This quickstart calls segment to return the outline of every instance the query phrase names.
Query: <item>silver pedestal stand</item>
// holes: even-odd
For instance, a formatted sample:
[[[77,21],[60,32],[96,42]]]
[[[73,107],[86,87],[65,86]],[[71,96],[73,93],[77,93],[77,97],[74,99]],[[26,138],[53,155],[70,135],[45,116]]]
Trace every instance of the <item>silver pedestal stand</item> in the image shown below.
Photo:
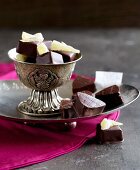
[[[59,114],[59,111],[57,112],[53,112],[59,110],[60,107],[60,103],[62,99],[58,94],[58,90],[56,89],[49,91],[42,91],[32,90],[30,96],[27,100],[20,102],[20,103],[17,108],[20,113],[23,113],[27,115],[34,116],[44,116],[46,117],[55,116]]]

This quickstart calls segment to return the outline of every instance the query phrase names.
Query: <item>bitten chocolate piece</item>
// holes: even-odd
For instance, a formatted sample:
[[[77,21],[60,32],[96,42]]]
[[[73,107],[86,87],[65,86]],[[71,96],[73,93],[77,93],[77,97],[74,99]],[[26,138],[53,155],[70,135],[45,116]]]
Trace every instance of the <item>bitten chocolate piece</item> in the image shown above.
[[[92,96],[85,93],[79,92],[75,94],[72,97],[74,110],[75,110],[78,115],[79,113],[79,117],[84,116],[93,116],[101,114],[105,106],[105,103],[97,99]]]
[[[111,86],[102,90],[95,94],[95,97],[100,100],[101,100],[106,103],[106,106],[104,110],[105,111],[115,108],[120,105],[123,104],[122,97],[121,99],[119,87],[116,85],[112,85],[114,86]]]
[[[37,53],[37,42],[25,42],[21,40],[20,40],[17,46],[16,51],[18,53],[23,54],[27,56],[27,62],[33,62],[34,63],[36,59]]]
[[[60,108],[61,118],[64,119],[72,118],[76,117],[76,114],[73,108],[73,104],[72,100],[68,99],[63,99],[65,100],[62,100],[60,104]]]
[[[60,64],[64,63],[63,60],[62,55],[59,54],[55,52],[49,52],[47,53],[46,53],[42,55],[37,57],[36,59],[36,63],[45,64]]]
[[[97,143],[102,144],[107,143],[111,143],[122,142],[123,140],[123,134],[121,128],[118,126],[114,126],[110,128],[105,130],[101,130],[101,126],[99,123],[96,128],[96,139]]]
[[[73,93],[79,92],[87,90],[87,91],[91,91],[93,94],[96,90],[96,86],[95,88],[94,80],[86,77],[84,76],[76,76],[78,77],[74,80],[72,85]]]

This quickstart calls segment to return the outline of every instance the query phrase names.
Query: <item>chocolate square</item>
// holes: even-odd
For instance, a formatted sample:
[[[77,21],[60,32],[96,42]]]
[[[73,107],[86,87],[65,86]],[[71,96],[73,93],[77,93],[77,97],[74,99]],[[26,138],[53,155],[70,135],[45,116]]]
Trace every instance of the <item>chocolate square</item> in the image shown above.
[[[42,55],[37,57],[36,59],[36,63],[45,64],[60,64],[64,63],[63,60],[62,55],[55,52],[50,52],[46,53]]]
[[[76,60],[78,57],[80,55],[72,52],[58,51],[53,51],[56,52],[62,55],[63,57],[64,64],[65,63],[70,62]]]
[[[73,93],[79,92],[87,90],[87,91],[91,91],[93,94],[96,90],[95,84],[93,79],[88,78],[84,76],[79,76],[81,75],[77,76],[78,77],[74,80],[72,85]]]
[[[76,53],[68,52],[60,52],[63,56],[63,60],[65,63],[68,62],[74,61],[76,56]]]
[[[106,103],[106,107],[105,107],[104,111],[108,111],[109,110],[114,109],[122,104],[123,104],[123,103],[120,93],[119,87],[115,85],[108,87],[102,90],[95,94],[95,97],[100,100],[101,100]]]
[[[121,128],[118,126],[114,126],[106,130],[102,130],[101,127],[101,126],[99,123],[96,128],[96,139],[97,143],[102,144],[107,143],[111,143],[122,142],[123,140],[123,134]]]

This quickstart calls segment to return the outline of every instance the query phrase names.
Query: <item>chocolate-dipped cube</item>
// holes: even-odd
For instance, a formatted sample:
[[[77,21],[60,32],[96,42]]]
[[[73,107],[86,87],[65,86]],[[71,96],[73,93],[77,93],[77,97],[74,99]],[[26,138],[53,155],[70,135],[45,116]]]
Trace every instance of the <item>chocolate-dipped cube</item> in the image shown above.
[[[72,97],[74,110],[75,110],[78,115],[79,113],[79,117],[86,116],[93,116],[101,114],[105,106],[105,103],[99,100],[92,96],[85,93],[79,92],[75,94]]]
[[[21,40],[20,40],[17,46],[16,51],[18,53],[23,54],[27,56],[28,56],[27,59],[28,62],[33,62],[34,63],[36,59],[37,53],[37,42],[25,42]]]
[[[76,114],[73,108],[73,104],[72,100],[68,99],[63,99],[65,100],[62,100],[60,104],[60,108],[61,118],[64,119],[72,118],[76,117]]]
[[[91,91],[92,93],[96,91],[96,89],[95,84],[93,79],[88,78],[84,76],[79,76],[81,75],[77,76],[75,80],[73,82],[72,87],[73,93],[74,93],[87,90],[87,91]]]
[[[63,58],[63,60],[65,63],[68,62],[74,61],[76,58],[77,53],[76,55],[76,53],[68,52],[66,52],[62,51],[58,53],[62,54]]]
[[[119,126],[115,126],[108,128],[110,129],[103,130],[102,131],[101,126],[99,123],[96,128],[96,140],[98,144],[111,143],[122,142],[123,140],[123,134],[121,128]]]
[[[106,103],[106,107],[105,107],[104,111],[109,111],[107,110],[113,109],[121,105],[122,104],[123,104],[122,98],[121,98],[120,94],[120,90],[118,86],[117,85],[113,85],[113,86],[108,87],[102,90],[95,94],[95,97],[100,100],[101,100]]]
[[[50,52],[46,53],[42,55],[37,57],[36,59],[36,63],[43,64],[60,64],[64,63],[63,60],[62,55],[55,52]]]

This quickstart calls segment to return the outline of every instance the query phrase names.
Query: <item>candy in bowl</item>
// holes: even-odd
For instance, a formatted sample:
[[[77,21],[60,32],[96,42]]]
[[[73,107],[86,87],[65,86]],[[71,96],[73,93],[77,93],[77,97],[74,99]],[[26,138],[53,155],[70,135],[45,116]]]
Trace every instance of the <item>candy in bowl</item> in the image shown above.
[[[27,115],[34,116],[53,116],[59,113],[57,111],[59,109],[62,98],[59,96],[57,88],[62,85],[70,79],[73,71],[75,67],[77,61],[81,59],[81,55],[80,52],[72,47],[54,40],[54,41],[45,41],[38,36],[38,34],[33,35],[23,32],[22,35],[22,40],[19,41],[18,47],[13,49],[9,50],[8,54],[10,58],[14,61],[17,74],[21,82],[27,87],[31,89],[31,93],[27,100],[20,102],[17,108],[19,112]],[[37,53],[34,58],[32,54],[29,55],[30,51],[31,53],[33,52],[27,49],[30,44],[30,50],[32,47],[37,49]],[[23,51],[23,54],[19,53],[19,51]],[[52,45],[47,45],[48,42]],[[62,57],[59,60],[58,57]],[[27,56],[26,51],[28,54]]]

